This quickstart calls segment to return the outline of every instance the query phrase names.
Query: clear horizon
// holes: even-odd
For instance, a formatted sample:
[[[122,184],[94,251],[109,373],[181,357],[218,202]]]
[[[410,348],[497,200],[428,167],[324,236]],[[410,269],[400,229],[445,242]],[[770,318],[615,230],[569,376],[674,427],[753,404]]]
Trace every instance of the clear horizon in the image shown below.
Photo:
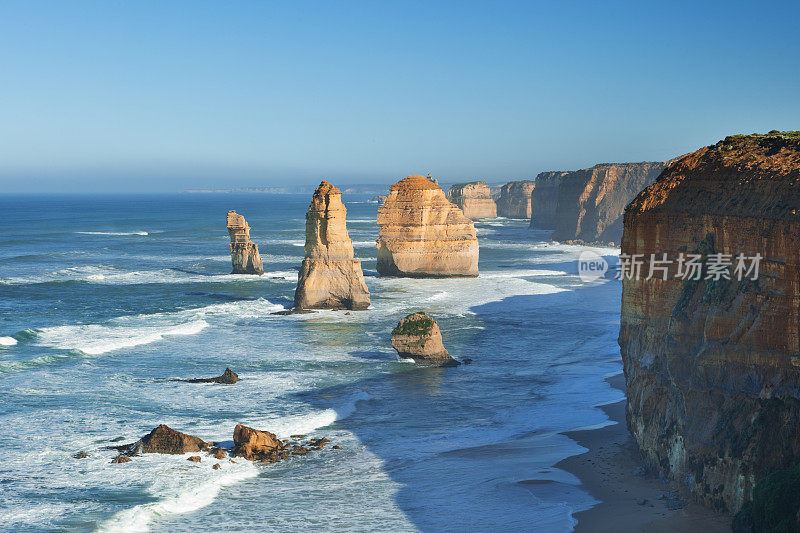
[[[738,3],[716,2],[651,5],[636,2],[578,3],[567,6],[548,3],[328,3],[184,2],[127,4],[99,2],[49,3],[35,1],[0,5],[1,54],[5,83],[0,85],[0,192],[178,192],[183,190],[312,185],[324,177],[338,184],[389,183],[404,175],[429,172],[446,183],[476,179],[494,182],[533,178],[542,171],[583,169],[598,163],[665,160],[700,148],[732,134],[800,129],[800,79],[796,56],[800,41],[795,27],[800,8],[795,2]]]

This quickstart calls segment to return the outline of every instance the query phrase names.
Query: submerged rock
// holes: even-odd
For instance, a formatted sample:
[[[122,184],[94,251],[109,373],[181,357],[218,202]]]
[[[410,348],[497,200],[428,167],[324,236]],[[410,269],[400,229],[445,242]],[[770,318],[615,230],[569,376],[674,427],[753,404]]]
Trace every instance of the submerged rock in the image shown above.
[[[114,464],[131,462],[131,458],[124,455],[119,455],[115,458],[110,462]]]
[[[189,452],[196,452],[206,450],[211,446],[198,437],[188,435],[175,430],[163,424],[161,424],[137,442],[116,448],[126,455],[130,455],[142,453],[181,454]]]
[[[501,187],[500,196],[496,203],[497,205],[497,214],[502,217],[517,219],[530,219],[532,214],[532,199],[535,186],[535,182],[530,180],[524,180],[520,181],[514,181],[507,183]]]
[[[377,271],[385,276],[426,277],[473,277],[478,275],[478,242],[473,222],[465,216],[459,208],[448,200],[437,184],[421,175],[414,175],[399,181],[391,186],[389,195],[378,211],[377,220],[380,227],[377,243]]]
[[[497,216],[497,206],[492,198],[490,188],[485,182],[477,181],[475,182],[456,184],[450,187],[446,197],[452,202],[459,206],[466,217],[475,220],[485,218],[493,218]]]
[[[419,364],[429,366],[456,366],[461,364],[451,357],[444,347],[439,327],[435,320],[422,311],[403,318],[392,332],[391,343],[398,353],[399,357],[406,359],[412,359]]]
[[[210,378],[199,378],[182,380],[189,383],[211,383],[230,384],[234,384],[240,380],[237,373],[233,372],[230,368],[226,368],[224,372],[221,376]]]
[[[305,256],[299,273],[294,303],[296,309],[348,309],[355,310],[368,308],[370,304],[370,295],[364,279],[360,260],[354,258],[353,245],[346,228],[346,209],[341,200],[341,191],[324,180],[315,191],[306,215],[306,231]]]
[[[87,452],[83,451],[73,455],[73,458],[78,459],[88,458],[90,456]]]
[[[800,237],[800,132],[773,132],[766,135],[736,135],[677,159],[626,208],[621,253],[644,259],[640,276],[623,276],[622,310],[619,340],[626,379],[627,423],[648,465],[670,480],[687,484],[687,489],[703,504],[735,513],[750,497],[756,483],[772,472],[800,463]],[[696,253],[702,258],[699,278],[678,276],[678,257]],[[665,280],[660,273],[647,280],[652,253],[659,262],[665,253],[671,263]],[[739,253],[744,255],[743,268],[752,269],[759,253],[758,276],[736,271]],[[726,276],[715,276],[714,272],[728,271]]]
[[[234,211],[229,211],[227,215],[227,227],[230,238],[230,249],[233,268],[232,274],[248,274],[261,275],[264,273],[262,261],[258,249],[258,245],[249,239],[250,228],[243,216],[238,214]]]

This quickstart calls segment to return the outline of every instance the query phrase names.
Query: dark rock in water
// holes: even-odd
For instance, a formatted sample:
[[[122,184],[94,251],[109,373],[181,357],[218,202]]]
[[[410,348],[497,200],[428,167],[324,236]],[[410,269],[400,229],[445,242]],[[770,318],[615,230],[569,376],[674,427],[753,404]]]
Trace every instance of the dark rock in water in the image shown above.
[[[331,449],[341,449],[341,446],[337,445],[335,445],[331,447],[333,448]]]
[[[278,311],[271,313],[273,315],[286,316],[294,314],[306,314],[315,313],[316,311],[309,309],[303,309],[293,308],[291,309],[287,309],[280,311]]]
[[[217,459],[223,459],[228,456],[228,452],[225,450],[221,448],[214,448],[211,453],[214,458]]]
[[[186,459],[189,461],[199,463],[201,462],[201,457],[199,456],[192,456]]]
[[[643,506],[647,504],[648,500],[644,498],[637,498],[636,501],[637,505]]]
[[[215,463],[217,464],[213,465],[212,469],[217,470],[221,468],[221,467],[220,463]]]
[[[113,463],[124,463],[129,462],[132,460],[130,458],[124,455],[119,455],[110,462]]]
[[[220,376],[211,378],[202,378],[188,379],[183,381],[190,383],[211,383],[230,384],[234,384],[240,380],[237,373],[233,372],[230,368],[226,368],[224,373]]]
[[[174,430],[163,424],[162,424],[138,441],[128,445],[117,447],[115,448],[125,455],[131,455],[143,453],[181,454],[189,452],[194,452],[203,451],[209,449],[209,444],[197,437],[191,436]]]
[[[89,456],[90,455],[86,452],[83,452],[83,451],[73,455],[73,458],[78,459],[88,458]]]
[[[470,364],[474,361],[470,358],[463,358],[461,362],[463,363],[461,364],[468,365]]]

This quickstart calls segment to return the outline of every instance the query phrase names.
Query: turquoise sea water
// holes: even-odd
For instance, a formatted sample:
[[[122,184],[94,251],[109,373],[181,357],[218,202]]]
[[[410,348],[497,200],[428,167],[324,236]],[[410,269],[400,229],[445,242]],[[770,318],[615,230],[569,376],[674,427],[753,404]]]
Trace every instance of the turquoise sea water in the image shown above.
[[[598,405],[622,398],[603,378],[621,371],[617,344],[620,285],[614,280],[588,285],[579,282],[574,259],[585,248],[546,243],[546,233],[528,230],[527,221],[496,219],[476,223],[480,241],[480,276],[475,279],[422,280],[379,277],[375,271],[376,205],[357,195],[345,196],[349,231],[373,298],[369,311],[276,316],[271,313],[290,306],[303,251],[306,195],[212,195],[0,197],[0,461],[0,527],[15,530],[191,531],[196,530],[486,531],[499,530],[571,531],[572,513],[595,504],[573,476],[551,466],[582,449],[560,432],[607,422]],[[197,465],[180,456],[146,455],[125,464],[109,464],[116,453],[102,449],[116,439],[132,442],[160,423],[211,441],[230,441],[237,422],[283,435],[302,433],[324,436],[341,446],[276,464],[225,463],[216,471],[210,458]],[[388,339],[399,318],[421,309],[438,319],[447,349],[458,359],[472,358],[472,365],[431,370],[398,360]],[[268,272],[263,277],[231,275],[225,215],[231,208],[246,216]],[[218,376],[229,365],[242,379],[234,386],[172,382],[173,378]],[[606,257],[617,255],[615,249],[594,249]],[[88,451],[89,459],[72,459],[78,451]]]

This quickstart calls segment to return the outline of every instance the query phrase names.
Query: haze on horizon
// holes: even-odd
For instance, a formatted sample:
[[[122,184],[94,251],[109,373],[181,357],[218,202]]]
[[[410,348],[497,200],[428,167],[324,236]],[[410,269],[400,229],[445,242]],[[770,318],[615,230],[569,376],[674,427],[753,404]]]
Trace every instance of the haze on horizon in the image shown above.
[[[541,171],[584,168],[600,162],[664,160],[710,144],[730,134],[800,129],[799,2],[571,2],[362,2],[46,2],[33,0],[0,4],[0,59],[0,192],[139,192],[313,184],[323,176],[339,184],[387,183],[407,174],[430,172],[444,181],[532,179]]]

